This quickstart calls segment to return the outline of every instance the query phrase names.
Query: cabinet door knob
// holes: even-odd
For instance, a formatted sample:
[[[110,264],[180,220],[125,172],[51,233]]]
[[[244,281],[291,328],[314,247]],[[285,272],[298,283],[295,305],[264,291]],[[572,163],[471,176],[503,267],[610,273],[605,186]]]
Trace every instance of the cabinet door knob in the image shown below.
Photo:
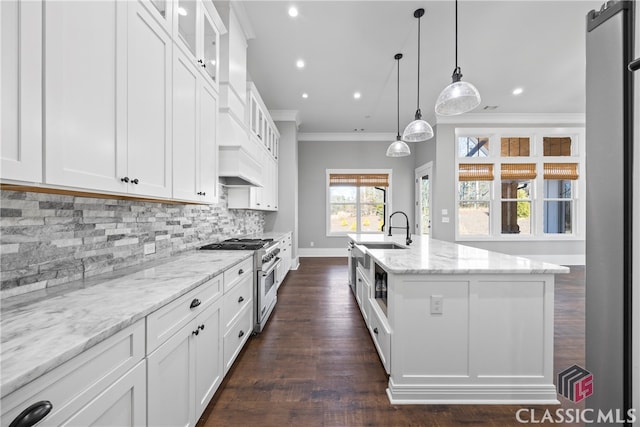
[[[202,302],[198,299],[196,298],[194,299],[193,299],[190,305],[191,310],[192,309],[199,306],[201,303]]]
[[[240,303],[244,301],[244,300],[243,296],[240,296],[238,300],[238,303]]]
[[[241,330],[239,333],[238,338],[240,338],[244,335],[244,331]]]
[[[205,326],[203,323],[202,325],[198,326],[198,329],[203,330],[204,330]]]
[[[376,334],[378,334],[378,328],[377,327],[373,329],[373,332]]]
[[[19,414],[11,423],[9,427],[30,427],[36,424],[48,415],[51,410],[53,406],[50,401],[40,401],[31,405]]]
[[[197,336],[199,333],[199,329],[195,329],[197,330],[192,331],[192,335],[193,335]]]
[[[136,184],[140,183],[138,182],[140,181],[136,178],[135,178],[131,180],[131,183]]]
[[[129,177],[125,176],[126,177],[121,178],[121,181],[125,183],[128,183],[130,181]]]
[[[243,269],[239,269],[238,274],[241,275],[245,272],[244,271]]]

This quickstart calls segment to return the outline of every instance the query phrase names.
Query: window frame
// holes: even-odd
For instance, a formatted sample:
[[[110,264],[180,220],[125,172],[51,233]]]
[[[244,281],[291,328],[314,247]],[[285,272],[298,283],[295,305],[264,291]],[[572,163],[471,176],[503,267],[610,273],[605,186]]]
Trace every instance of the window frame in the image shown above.
[[[356,193],[356,210],[357,226],[356,230],[349,230],[342,232],[331,232],[331,213],[330,186],[330,174],[388,174],[388,185],[386,193],[386,210],[387,216],[392,212],[391,208],[392,180],[392,169],[326,169],[325,186],[325,227],[326,237],[343,237],[349,234],[382,234],[386,231],[361,231],[360,216],[360,192],[358,186]],[[384,218],[386,224],[387,218]]]
[[[585,145],[585,131],[584,127],[566,128],[553,128],[509,127],[501,128],[491,127],[473,128],[461,127],[454,130],[454,184],[453,188],[455,205],[454,216],[455,240],[460,241],[525,241],[558,240],[562,241],[577,240],[584,240],[585,232],[585,217],[586,203],[582,196],[585,179],[584,149]],[[474,235],[460,234],[459,223],[459,167],[460,163],[493,163],[494,179],[490,183],[490,199],[489,203],[490,225],[488,235]],[[536,163],[536,178],[531,180],[531,235],[514,234],[502,234],[501,213],[502,205],[500,172],[503,163]],[[544,163],[568,163],[578,163],[578,179],[573,182],[571,200],[573,204],[572,233],[544,233]],[[489,137],[489,153],[487,157],[459,157],[457,140],[461,137]],[[528,156],[501,157],[501,137],[530,137],[530,152]],[[572,156],[543,156],[543,137],[571,137],[572,145]]]

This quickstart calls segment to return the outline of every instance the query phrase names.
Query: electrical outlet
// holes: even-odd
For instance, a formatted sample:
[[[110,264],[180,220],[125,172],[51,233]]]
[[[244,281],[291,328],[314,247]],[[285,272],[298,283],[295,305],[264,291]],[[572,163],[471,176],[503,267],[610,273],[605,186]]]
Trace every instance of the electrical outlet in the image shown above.
[[[310,243],[310,247],[314,247],[315,244],[314,241],[311,241]]]
[[[449,217],[442,217],[442,223],[449,223]]]
[[[441,295],[431,295],[431,297],[430,310],[431,314],[443,314],[443,296]]]
[[[150,242],[152,243],[146,243],[144,246],[144,255],[154,254],[156,251],[156,246],[154,242]]]

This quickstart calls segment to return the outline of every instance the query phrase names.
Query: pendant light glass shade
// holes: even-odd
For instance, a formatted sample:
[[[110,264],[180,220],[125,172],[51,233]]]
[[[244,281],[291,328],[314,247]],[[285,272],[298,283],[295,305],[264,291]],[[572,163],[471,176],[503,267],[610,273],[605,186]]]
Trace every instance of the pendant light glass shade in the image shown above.
[[[435,105],[435,112],[440,115],[448,116],[462,114],[472,110],[481,104],[481,98],[478,90],[470,83],[461,81],[462,75],[460,67],[458,65],[458,2],[456,0],[455,5],[455,59],[456,65],[452,75],[452,83],[447,86],[440,94]]]
[[[400,138],[398,134],[398,139],[394,142],[391,143],[386,152],[386,157],[401,157],[408,156],[411,154],[409,145],[404,142]]]
[[[419,104],[420,78],[420,19],[424,14],[425,10],[421,8],[414,11],[414,17],[418,19],[418,65],[417,104],[417,109],[415,114],[415,118],[405,129],[401,140],[409,142],[422,142],[432,138],[434,134],[431,125],[427,122],[423,120]]]
[[[429,123],[420,118],[417,119],[408,124],[403,133],[402,140],[409,142],[420,142],[425,141],[432,138],[434,134],[432,128]]]
[[[404,56],[399,53],[394,56],[394,58],[397,62],[397,68],[398,72],[397,81],[397,132],[396,141],[392,142],[388,148],[386,152],[386,156],[391,157],[402,157],[411,155],[410,148],[401,138],[399,130],[399,88],[400,82],[399,69],[399,65],[400,59]]]

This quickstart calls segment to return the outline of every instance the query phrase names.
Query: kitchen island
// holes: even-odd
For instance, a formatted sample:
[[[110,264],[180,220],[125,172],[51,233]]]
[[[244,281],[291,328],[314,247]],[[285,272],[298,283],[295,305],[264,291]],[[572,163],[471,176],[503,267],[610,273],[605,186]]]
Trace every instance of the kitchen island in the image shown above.
[[[569,268],[414,235],[414,242],[407,247],[404,237],[375,234],[348,234],[355,247],[352,262],[356,271],[355,295],[382,362],[389,376],[387,394],[392,404],[558,404],[556,390],[553,382],[554,274],[569,272]]]

